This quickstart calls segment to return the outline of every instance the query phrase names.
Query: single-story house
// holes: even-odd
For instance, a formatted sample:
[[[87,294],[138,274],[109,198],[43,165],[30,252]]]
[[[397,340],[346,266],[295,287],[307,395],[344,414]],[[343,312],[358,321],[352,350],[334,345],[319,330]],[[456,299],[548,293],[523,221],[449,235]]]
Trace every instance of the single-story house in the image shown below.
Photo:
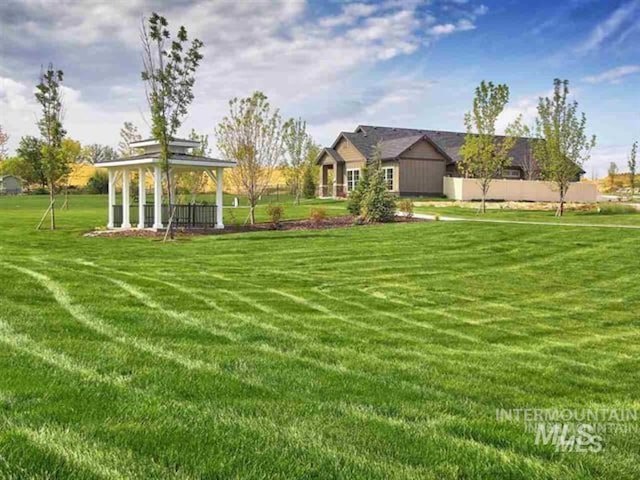
[[[12,175],[5,175],[0,177],[0,194],[5,195],[14,195],[22,193],[22,181],[19,177]]]
[[[371,160],[375,146],[379,144],[382,151],[382,162],[385,178],[391,191],[399,195],[424,196],[437,196],[443,194],[443,177],[459,177],[460,173],[457,166],[460,159],[460,147],[464,144],[465,133],[376,126],[360,125],[352,132],[341,132],[331,146],[322,150],[316,160],[320,168],[319,196],[324,197],[337,197],[346,195],[354,188],[367,161]],[[537,180],[537,166],[532,158],[527,139],[519,137],[511,153],[512,159],[511,166],[503,171],[502,178]]]

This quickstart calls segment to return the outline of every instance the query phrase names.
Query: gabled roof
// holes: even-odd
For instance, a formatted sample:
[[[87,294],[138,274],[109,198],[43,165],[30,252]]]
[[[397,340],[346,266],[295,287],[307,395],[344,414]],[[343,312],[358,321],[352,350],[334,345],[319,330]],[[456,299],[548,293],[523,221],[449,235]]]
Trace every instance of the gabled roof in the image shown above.
[[[383,160],[395,159],[414,144],[422,140],[427,141],[442,154],[449,163],[457,163],[461,158],[459,150],[463,144],[466,133],[458,132],[389,127],[365,125],[359,125],[354,132],[341,132],[333,146],[334,148],[342,137],[346,138],[365,158],[372,158],[374,146],[379,143],[382,149]],[[527,138],[518,138],[511,153],[514,166],[519,166],[525,159],[528,153]]]
[[[344,163],[345,161],[339,153],[333,148],[323,148],[315,161],[319,161],[323,154],[327,154],[331,156],[336,162],[340,163]]]

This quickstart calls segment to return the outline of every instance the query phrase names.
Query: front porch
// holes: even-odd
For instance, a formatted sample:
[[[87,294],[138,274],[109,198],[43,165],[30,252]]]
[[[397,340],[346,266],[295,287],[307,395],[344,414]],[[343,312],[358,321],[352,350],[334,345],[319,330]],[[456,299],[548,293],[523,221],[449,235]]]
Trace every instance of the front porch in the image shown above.
[[[335,161],[332,163],[321,165],[320,174],[320,180],[318,190],[318,196],[321,198],[337,198],[346,196],[347,192],[344,183],[344,163]]]

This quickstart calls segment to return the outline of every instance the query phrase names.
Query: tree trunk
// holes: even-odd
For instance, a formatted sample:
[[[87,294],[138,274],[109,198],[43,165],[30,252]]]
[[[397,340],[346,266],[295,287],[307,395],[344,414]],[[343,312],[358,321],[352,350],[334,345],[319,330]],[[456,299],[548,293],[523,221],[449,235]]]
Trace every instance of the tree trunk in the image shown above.
[[[50,194],[49,195],[51,208],[50,213],[50,229],[54,231],[56,227],[55,222],[55,203],[54,205],[55,197],[54,190],[51,186],[50,190]]]
[[[564,187],[561,187],[560,194],[560,203],[557,211],[556,216],[561,217],[562,217],[564,213],[565,193]]]
[[[251,203],[250,208],[250,224],[253,225],[255,224],[255,207],[254,203]]]

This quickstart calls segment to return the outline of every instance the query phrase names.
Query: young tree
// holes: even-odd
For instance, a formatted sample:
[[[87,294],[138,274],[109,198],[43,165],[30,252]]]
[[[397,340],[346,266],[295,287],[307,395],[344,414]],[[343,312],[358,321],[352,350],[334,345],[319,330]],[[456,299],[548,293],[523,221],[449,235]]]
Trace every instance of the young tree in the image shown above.
[[[0,125],[0,161],[6,160],[7,156],[7,146],[9,138],[9,136],[3,129],[2,125]]]
[[[306,130],[306,122],[299,118],[297,120],[291,119],[286,122],[284,128],[285,162],[285,174],[293,195],[295,204],[300,204],[300,198],[303,192],[303,185],[305,172],[309,170],[308,165],[308,161],[310,150],[314,147],[314,143]]]
[[[207,182],[207,177],[205,173],[201,171],[189,171],[180,174],[177,179],[179,185],[191,194],[191,203],[196,203],[197,194],[203,190]],[[209,148],[208,135],[198,134],[193,128],[188,139],[200,142],[200,147],[192,149],[192,155],[208,157],[211,153],[211,149]]]
[[[143,46],[143,65],[142,78],[145,83],[146,95],[151,114],[152,126],[152,136],[160,142],[160,162],[165,176],[169,209],[171,210],[174,203],[172,181],[170,171],[170,158],[169,143],[174,137],[182,122],[194,97],[193,88],[195,81],[195,73],[203,57],[200,52],[203,46],[201,40],[195,39],[189,44],[187,31],[183,25],[179,28],[176,38],[167,45],[171,38],[166,18],[154,12],[148,20],[148,26],[143,22],[141,34]]]
[[[50,226],[52,230],[56,228],[55,215],[55,195],[58,182],[68,174],[69,170],[67,158],[62,151],[62,142],[66,132],[63,128],[62,124],[63,106],[60,86],[63,80],[63,70],[54,70],[53,65],[49,64],[47,70],[41,73],[40,82],[37,86],[35,96],[42,109],[42,115],[38,122],[39,129],[43,140],[42,155],[43,171],[49,187],[50,203]]]
[[[491,82],[482,81],[480,85],[476,88],[472,111],[466,114],[464,119],[467,132],[463,145],[460,150],[462,158],[458,165],[461,170],[465,175],[476,179],[481,189],[482,195],[481,212],[486,213],[486,197],[492,180],[501,175],[504,168],[511,164],[511,160],[509,154],[515,144],[516,139],[510,132],[520,129],[520,119],[516,120],[516,124],[507,128],[507,135],[502,138],[495,135],[497,118],[502,112],[509,99],[509,87],[504,84],[495,85]]]
[[[137,127],[133,123],[129,122],[124,122],[124,124],[120,131],[120,140],[118,144],[118,155],[123,158],[134,156],[136,153],[135,149],[130,147],[130,143],[141,140],[142,138],[138,131]]]
[[[612,193],[615,189],[615,181],[618,170],[617,164],[614,162],[610,162],[609,169],[608,167],[609,188]]]
[[[230,111],[216,127],[216,135],[218,150],[227,158],[237,161],[237,167],[233,169],[231,177],[237,188],[246,195],[250,209],[250,223],[255,224],[255,207],[259,199],[270,183],[274,171],[280,163],[283,153],[283,123],[278,109],[273,112],[266,96],[261,92],[254,92],[251,97],[241,99],[235,98],[229,102]]]
[[[353,190],[349,193],[347,205],[347,211],[356,217],[361,217],[363,206],[363,199],[369,187],[369,169],[366,163],[365,164],[360,171],[360,174],[358,180]]]
[[[596,145],[596,136],[587,137],[586,130],[586,117],[584,113],[577,115],[578,105],[576,101],[569,102],[567,98],[569,94],[568,80],[554,79],[554,98],[540,98],[538,106],[538,117],[536,121],[536,134],[537,138],[534,142],[534,153],[540,167],[543,178],[554,183],[559,193],[559,205],[556,215],[561,217],[564,212],[565,197],[571,183],[579,178],[584,163],[589,159],[591,150]]]
[[[384,178],[384,173],[382,167],[382,152],[380,146],[375,146],[372,160],[368,170],[368,180],[361,202],[361,216],[362,220],[368,223],[375,222],[388,222],[393,221],[395,214],[395,198],[393,194],[389,192],[388,185]]]
[[[118,157],[118,153],[111,147],[107,145],[92,144],[82,148],[78,161],[85,164],[92,165],[102,162],[114,160]]]
[[[638,143],[637,141],[632,144],[632,147],[628,159],[629,177],[631,196],[633,198],[635,191],[635,187],[636,167],[637,169],[636,160]]]
[[[23,164],[22,173],[20,177],[28,183],[33,184],[38,183],[44,189],[47,183],[47,179],[44,170],[42,153],[44,144],[41,139],[31,136],[25,136],[20,139],[18,147],[16,151],[18,157]]]
[[[60,153],[68,168],[66,173],[61,180],[64,186],[64,199],[63,208],[68,209],[68,192],[71,169],[72,165],[81,161],[82,149],[80,142],[69,138],[63,138]]]
[[[318,167],[315,162],[321,150],[321,146],[313,142],[311,142],[308,149],[304,169],[302,191],[304,198],[309,199],[315,198],[317,194],[317,182],[319,171]]]

